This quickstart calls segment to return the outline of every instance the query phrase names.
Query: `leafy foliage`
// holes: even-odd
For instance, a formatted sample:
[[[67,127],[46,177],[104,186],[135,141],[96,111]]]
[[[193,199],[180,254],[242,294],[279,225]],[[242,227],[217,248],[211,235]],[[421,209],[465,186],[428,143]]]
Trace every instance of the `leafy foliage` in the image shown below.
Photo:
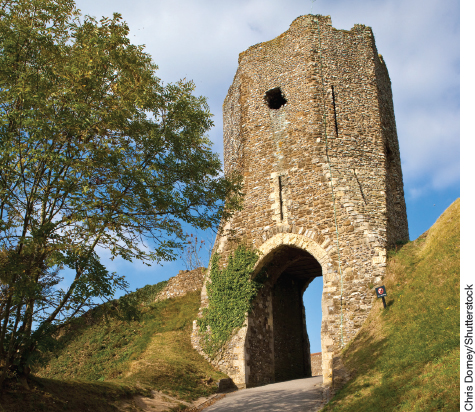
[[[219,266],[220,255],[214,254],[211,260],[210,280],[207,284],[209,306],[203,310],[202,318],[198,319],[198,323],[202,337],[203,350],[212,357],[225,344],[235,331],[243,325],[247,314],[252,308],[252,302],[263,283],[250,278],[258,258],[257,252],[240,245],[229,258],[227,264],[221,270]]]
[[[82,313],[93,304],[95,298],[108,299],[119,289],[127,288],[125,278],[109,272],[99,259],[98,249],[109,249],[113,257],[119,256],[127,260],[138,259],[148,264],[176,258],[175,251],[183,242],[182,221],[202,230],[216,225],[239,207],[240,180],[238,176],[222,176],[219,158],[212,151],[206,133],[213,124],[205,98],[193,96],[194,83],[184,81],[165,85],[155,76],[156,66],[142,46],[132,45],[127,37],[129,29],[118,14],[98,21],[89,16],[81,17],[72,0],[0,0],[0,350],[1,384],[8,371],[27,372],[29,355],[54,326]],[[59,289],[62,268],[72,269],[74,277],[70,285]]]

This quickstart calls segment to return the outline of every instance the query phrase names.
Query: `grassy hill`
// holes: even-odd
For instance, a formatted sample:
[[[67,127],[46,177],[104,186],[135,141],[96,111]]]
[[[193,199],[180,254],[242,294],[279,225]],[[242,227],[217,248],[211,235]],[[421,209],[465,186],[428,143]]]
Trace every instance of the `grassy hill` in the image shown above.
[[[444,213],[430,229],[416,240],[405,245],[390,256],[388,263],[388,273],[384,281],[387,293],[385,310],[380,299],[374,305],[369,317],[360,331],[344,352],[343,361],[352,378],[325,408],[325,412],[434,411],[459,411],[459,372],[460,254],[460,199],[458,199]]]
[[[40,356],[30,386],[32,391],[26,391],[18,385],[12,385],[0,399],[0,412],[49,411],[122,411],[124,402],[136,395],[150,396],[152,391],[157,391],[188,402],[203,396],[208,396],[216,391],[216,381],[227,376],[212,368],[191,346],[190,340],[192,321],[196,318],[200,303],[200,292],[196,291],[182,297],[156,302],[152,302],[166,282],[149,286],[111,304],[97,309],[84,316],[58,338],[56,347]],[[132,407],[124,410],[139,410]]]

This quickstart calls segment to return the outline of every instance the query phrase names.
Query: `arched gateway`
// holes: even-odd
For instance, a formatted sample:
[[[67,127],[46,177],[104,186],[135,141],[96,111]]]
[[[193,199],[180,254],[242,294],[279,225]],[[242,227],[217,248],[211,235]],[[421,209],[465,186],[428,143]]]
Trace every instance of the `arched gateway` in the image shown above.
[[[310,354],[302,296],[309,283],[316,277],[323,276],[322,315],[322,366],[325,384],[335,379],[333,367],[334,354],[355,335],[366,317],[373,299],[373,287],[384,278],[387,249],[399,241],[409,240],[398,143],[392,101],[390,80],[383,59],[377,52],[371,28],[356,24],[350,31],[333,29],[330,17],[308,15],[297,18],[287,31],[273,40],[253,46],[239,55],[239,67],[224,103],[224,151],[225,173],[240,172],[244,177],[244,207],[225,226],[216,240],[214,250],[226,258],[243,242],[261,253],[253,274],[265,267],[268,275],[243,326],[230,340],[213,362],[241,387],[310,376]],[[199,337],[195,323],[192,340],[195,348],[201,352]],[[207,305],[206,281],[202,293],[202,307]]]

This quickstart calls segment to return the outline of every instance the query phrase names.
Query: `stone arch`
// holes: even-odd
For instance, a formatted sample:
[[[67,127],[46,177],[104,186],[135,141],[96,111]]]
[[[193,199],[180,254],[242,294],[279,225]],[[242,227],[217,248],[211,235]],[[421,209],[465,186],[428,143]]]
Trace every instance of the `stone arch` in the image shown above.
[[[306,259],[308,263],[312,257],[315,263],[316,276],[322,276],[324,285],[332,280],[334,263],[324,247],[316,241],[303,234],[288,232],[274,234],[258,247],[261,256],[255,266],[254,277],[266,266],[277,259],[279,268],[272,271],[273,277],[268,288],[263,288],[263,292],[256,303],[255,311],[248,318],[248,326],[246,332],[245,352],[244,357],[247,361],[246,374],[246,386],[253,386],[263,384],[277,380],[285,380],[294,378],[290,376],[286,379],[278,370],[279,358],[277,347],[279,332],[278,319],[273,319],[277,309],[274,302],[275,287],[277,287],[277,279],[287,276],[287,270],[300,259]],[[324,384],[330,384],[332,377],[332,344],[328,345],[330,337],[322,335],[322,365]],[[262,366],[256,366],[258,350],[256,346],[256,335],[261,336],[261,351],[265,353],[266,344],[270,353],[267,362],[271,364],[271,372],[261,359]],[[301,309],[293,309],[302,311],[303,325],[302,339],[306,339],[308,350],[308,361],[310,361],[309,346],[305,323],[305,310],[301,301]],[[307,286],[315,277],[309,280],[301,279],[300,300]],[[323,307],[327,302],[322,302],[322,324],[326,315],[329,309]],[[310,369],[310,365],[304,362],[302,368],[303,377]],[[327,239],[320,239],[324,245],[329,243]],[[284,261],[276,256],[283,253]],[[302,233],[314,233],[309,231],[298,230]],[[262,333],[255,332],[262,329]]]
[[[284,245],[298,248],[306,251],[312,255],[320,264],[322,267],[323,276],[330,272],[333,264],[331,258],[323,246],[312,239],[302,234],[288,232],[290,233],[278,233],[274,235],[259,246],[258,249],[261,255],[255,267],[255,274],[259,271],[275,250]],[[324,245],[329,243],[327,239],[324,239]],[[299,230],[299,232],[310,232],[305,230]]]

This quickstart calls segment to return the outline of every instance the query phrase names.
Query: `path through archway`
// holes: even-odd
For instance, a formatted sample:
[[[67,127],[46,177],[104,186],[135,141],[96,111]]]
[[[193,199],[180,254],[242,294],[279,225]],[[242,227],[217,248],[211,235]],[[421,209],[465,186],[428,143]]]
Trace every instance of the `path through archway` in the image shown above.
[[[266,280],[264,285],[256,299],[253,312],[248,315],[249,327],[246,342],[246,353],[248,372],[248,386],[255,386],[263,384],[307,377],[311,376],[310,347],[307,331],[305,309],[303,302],[303,295],[310,282],[317,277],[322,276],[322,268],[318,261],[307,251],[293,246],[281,245],[266,258],[262,265],[266,273]]]

